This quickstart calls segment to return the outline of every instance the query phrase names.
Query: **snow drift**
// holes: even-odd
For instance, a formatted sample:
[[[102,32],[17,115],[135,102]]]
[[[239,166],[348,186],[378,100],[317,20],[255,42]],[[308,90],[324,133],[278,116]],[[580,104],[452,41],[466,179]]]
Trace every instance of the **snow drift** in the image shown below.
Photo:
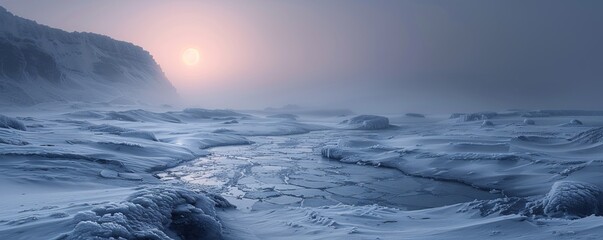
[[[603,142],[603,127],[599,127],[582,132],[571,138],[569,140],[574,142],[586,144],[594,144]]]
[[[0,128],[13,129],[24,131],[27,131],[27,129],[25,125],[20,121],[14,118],[5,116],[0,114]]]
[[[95,132],[99,132],[112,134],[127,137],[129,137],[145,139],[153,141],[159,141],[153,133],[151,132],[146,131],[123,128],[107,124],[102,124],[100,125],[93,125],[86,128],[89,130]]]

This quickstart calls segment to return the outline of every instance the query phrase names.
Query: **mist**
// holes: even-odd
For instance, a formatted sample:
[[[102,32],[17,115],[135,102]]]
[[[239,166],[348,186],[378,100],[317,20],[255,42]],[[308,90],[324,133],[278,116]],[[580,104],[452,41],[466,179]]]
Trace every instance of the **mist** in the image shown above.
[[[603,85],[603,29],[602,1],[483,1],[470,0],[456,1],[310,1],[264,2],[260,4],[245,1],[187,2],[172,4],[161,1],[130,2],[112,1],[93,2],[65,1],[50,2],[1,0],[0,4],[18,15],[30,18],[51,26],[73,31],[97,32],[142,46],[152,54],[187,104],[213,108],[247,109],[296,104],[304,106],[349,108],[361,112],[398,112],[402,111],[439,112],[486,110],[499,110],[512,108],[549,109],[600,109],[599,103],[603,98],[599,90]],[[179,59],[182,49],[193,45],[201,51],[201,62],[197,68],[184,67]],[[97,8],[112,14],[98,14]],[[80,20],[71,21],[75,15]]]

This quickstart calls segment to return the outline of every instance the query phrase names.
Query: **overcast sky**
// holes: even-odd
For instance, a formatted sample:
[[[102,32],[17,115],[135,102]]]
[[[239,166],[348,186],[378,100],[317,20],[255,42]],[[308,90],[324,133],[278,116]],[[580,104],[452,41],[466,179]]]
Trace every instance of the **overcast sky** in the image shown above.
[[[50,1],[22,0],[0,0],[0,4],[15,14],[51,26],[71,31],[95,32],[137,44],[150,51],[183,96],[201,106],[236,108],[259,108],[293,103],[308,105],[347,107],[362,111],[405,111],[440,112],[519,108],[566,108],[603,109],[603,1],[510,0],[500,1],[477,0],[357,1],[124,1],[116,0],[94,1],[58,0]],[[180,59],[183,50],[190,47],[198,48],[201,54],[201,62],[193,67],[184,65]]]

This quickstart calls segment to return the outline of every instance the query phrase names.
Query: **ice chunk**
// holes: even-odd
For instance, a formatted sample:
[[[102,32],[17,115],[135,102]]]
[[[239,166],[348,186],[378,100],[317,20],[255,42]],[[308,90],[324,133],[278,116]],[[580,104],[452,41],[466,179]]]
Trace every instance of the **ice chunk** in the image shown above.
[[[0,114],[0,128],[13,129],[24,131],[27,131],[27,129],[25,125],[20,121],[14,118],[6,116]]]
[[[481,127],[485,128],[489,127],[493,127],[494,125],[494,123],[488,120],[484,120],[482,123]]]
[[[235,124],[240,123],[236,120],[232,120],[228,121],[222,123],[224,124]]]
[[[118,173],[116,171],[105,169],[106,170],[101,170],[100,172],[100,176],[104,178],[116,178],[118,177]]]
[[[351,128],[355,129],[364,130],[372,130],[385,129],[391,127],[389,123],[389,119],[387,117],[372,115],[360,115],[350,119],[345,122],[344,123],[348,124]]]
[[[523,120],[524,125],[535,125],[535,121],[531,119],[529,119],[527,118]]]
[[[592,215],[601,215],[603,211],[603,194],[600,189],[596,186],[588,183],[571,181],[560,181],[554,183],[549,192],[545,197],[538,201],[531,203],[529,207],[532,213],[538,215],[542,214],[549,217],[570,218],[580,218]]]
[[[73,230],[59,237],[66,240],[77,239],[174,239],[169,236],[177,236],[181,239],[222,239],[222,227],[216,216],[215,210],[216,202],[209,198],[184,189],[174,188],[153,188],[134,193],[127,201],[120,203],[115,203],[77,214],[74,218],[76,224]]]
[[[572,119],[569,123],[561,124],[560,126],[566,127],[569,126],[579,126],[584,124],[579,120],[575,119]]]

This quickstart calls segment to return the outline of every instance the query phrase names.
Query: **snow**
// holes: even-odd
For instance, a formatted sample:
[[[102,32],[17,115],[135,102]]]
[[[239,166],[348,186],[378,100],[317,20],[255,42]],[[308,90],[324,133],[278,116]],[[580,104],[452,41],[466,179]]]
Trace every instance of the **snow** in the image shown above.
[[[21,18],[12,14],[0,6],[0,46],[5,67],[0,69],[0,105],[11,106],[30,106],[39,103],[76,101],[125,103],[130,102],[158,103],[173,102],[177,97],[175,90],[149,52],[133,44],[112,39],[106,36],[91,33],[75,32],[68,32],[42,25],[30,20]]]
[[[3,195],[0,211],[0,239],[88,239],[92,238],[215,239],[456,239],[503,238],[555,239],[598,238],[603,237],[601,179],[603,172],[601,135],[603,123],[599,116],[579,116],[583,124],[569,127],[560,127],[578,116],[559,115],[538,118],[538,125],[524,124],[524,117],[516,113],[476,114],[480,120],[460,121],[441,115],[409,117],[404,114],[344,116],[312,114],[310,109],[296,110],[295,119],[272,117],[276,111],[250,111],[162,108],[100,104],[39,105],[36,110],[11,108],[3,109],[3,113],[26,127],[27,132],[14,127],[0,128],[0,191]],[[487,127],[479,127],[485,121],[490,122]],[[233,120],[239,123],[223,124]]]

